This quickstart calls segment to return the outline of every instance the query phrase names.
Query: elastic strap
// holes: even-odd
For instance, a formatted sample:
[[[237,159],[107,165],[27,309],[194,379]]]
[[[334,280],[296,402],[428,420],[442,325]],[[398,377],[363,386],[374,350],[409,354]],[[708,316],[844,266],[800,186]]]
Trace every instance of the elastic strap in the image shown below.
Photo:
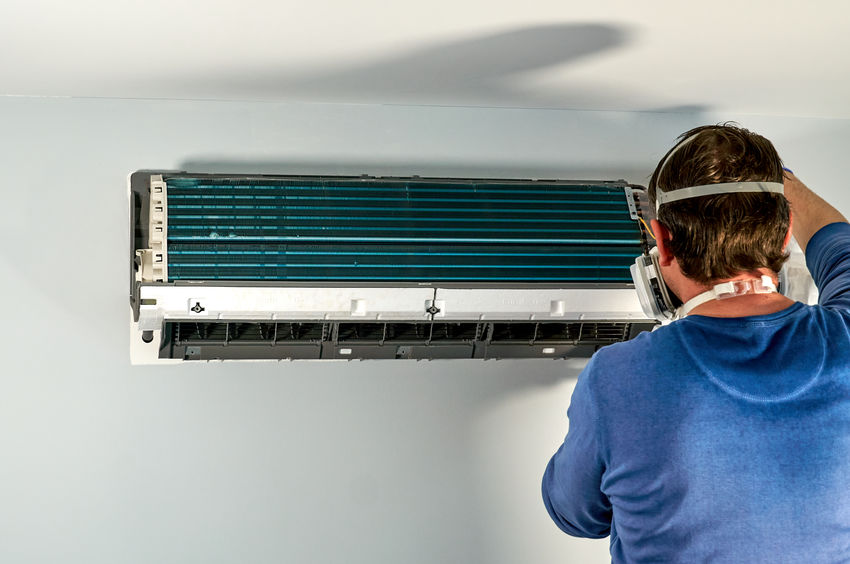
[[[676,310],[675,318],[682,318],[688,315],[690,311],[706,302],[717,299],[725,299],[751,293],[758,294],[775,293],[777,289],[771,277],[764,275],[760,278],[744,280],[736,280],[717,284],[713,288],[690,299]]]
[[[664,192],[656,190],[656,211],[664,204],[685,199],[700,197],[719,194],[734,193],[775,193],[784,194],[784,184],[776,182],[733,182],[731,183],[723,183],[695,186]]]

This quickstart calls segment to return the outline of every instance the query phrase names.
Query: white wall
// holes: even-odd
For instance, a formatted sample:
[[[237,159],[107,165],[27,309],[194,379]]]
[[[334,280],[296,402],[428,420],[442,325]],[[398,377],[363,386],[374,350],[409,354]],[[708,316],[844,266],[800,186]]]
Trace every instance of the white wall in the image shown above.
[[[189,169],[193,171],[453,175],[625,179],[641,184],[675,136],[691,126],[732,117],[773,139],[790,168],[848,214],[850,195],[843,185],[845,152],[850,148],[850,121],[743,116],[397,106],[150,101],[98,99],[0,98],[0,237],[0,286],[5,322],[0,325],[0,349],[5,360],[0,387],[0,562],[316,562],[411,563],[456,562],[607,562],[607,542],[570,539],[550,523],[540,500],[539,481],[545,464],[566,431],[565,411],[581,361],[403,361],[332,363],[191,364],[175,367],[128,366],[128,237],[125,175],[138,168]]]

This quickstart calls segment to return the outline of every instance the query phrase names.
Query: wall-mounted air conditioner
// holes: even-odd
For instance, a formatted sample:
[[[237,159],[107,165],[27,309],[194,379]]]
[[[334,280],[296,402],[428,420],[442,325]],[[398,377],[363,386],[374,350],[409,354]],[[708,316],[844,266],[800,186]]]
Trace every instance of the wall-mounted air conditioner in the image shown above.
[[[130,285],[132,360],[136,363],[224,359],[497,358],[587,356],[602,345],[624,340],[656,325],[642,312],[628,269],[649,244],[639,218],[648,212],[643,189],[620,181],[595,181],[313,176],[219,175],[140,171],[130,175],[131,272]]]

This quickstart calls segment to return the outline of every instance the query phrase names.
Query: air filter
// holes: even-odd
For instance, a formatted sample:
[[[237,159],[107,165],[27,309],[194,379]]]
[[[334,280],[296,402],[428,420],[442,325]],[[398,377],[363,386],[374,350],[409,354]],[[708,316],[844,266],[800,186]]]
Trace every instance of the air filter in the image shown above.
[[[641,251],[641,231],[637,222],[628,186],[623,183],[581,183],[558,181],[488,181],[404,178],[400,179],[320,177],[238,177],[164,175],[167,281],[214,280],[381,282],[541,282],[560,283],[631,282],[629,266]]]

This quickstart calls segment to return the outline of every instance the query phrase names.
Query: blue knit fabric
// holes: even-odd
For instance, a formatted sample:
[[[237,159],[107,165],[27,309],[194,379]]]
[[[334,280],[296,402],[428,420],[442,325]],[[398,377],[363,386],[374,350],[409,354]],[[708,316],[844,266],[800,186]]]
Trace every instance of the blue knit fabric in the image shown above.
[[[568,412],[570,427],[565,441],[548,465],[543,480],[544,503],[555,523],[569,535],[598,538],[609,535],[613,563],[654,562],[803,563],[808,564],[850,562],[850,224],[834,223],[820,230],[809,242],[805,258],[821,294],[819,307],[798,303],[776,314],[738,318],[716,318],[692,315],[629,341],[603,348],[594,355],[578,379]]]

